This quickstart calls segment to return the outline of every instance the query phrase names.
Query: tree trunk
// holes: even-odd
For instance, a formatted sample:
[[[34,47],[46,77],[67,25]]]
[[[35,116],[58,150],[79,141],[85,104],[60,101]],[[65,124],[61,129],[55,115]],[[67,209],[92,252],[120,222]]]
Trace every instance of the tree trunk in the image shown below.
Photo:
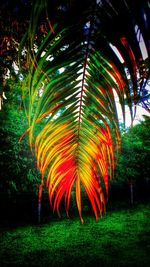
[[[38,202],[38,223],[41,223],[41,205],[42,197],[43,185],[43,181],[39,186]]]
[[[133,183],[134,182],[130,181],[130,202],[132,206],[133,204]]]

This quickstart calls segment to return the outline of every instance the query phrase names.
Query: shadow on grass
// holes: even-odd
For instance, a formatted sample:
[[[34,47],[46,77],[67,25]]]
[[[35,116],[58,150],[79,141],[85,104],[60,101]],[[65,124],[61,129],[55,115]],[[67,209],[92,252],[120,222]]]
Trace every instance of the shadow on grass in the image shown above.
[[[137,204],[129,210],[129,207],[118,209],[114,205],[114,210],[109,210],[100,220],[96,222],[94,217],[85,212],[85,224],[82,225],[78,217],[73,214],[71,220],[64,217],[61,220],[54,218],[48,222],[45,220],[41,225],[30,224],[22,226],[15,226],[12,228],[1,227],[0,242],[0,266],[45,266],[54,267],[58,266],[67,267],[71,267],[84,266],[88,267],[93,266],[97,267],[109,266],[124,267],[128,266],[143,267],[149,267],[150,259],[150,229],[149,225],[150,211],[150,203],[144,203],[142,204]]]

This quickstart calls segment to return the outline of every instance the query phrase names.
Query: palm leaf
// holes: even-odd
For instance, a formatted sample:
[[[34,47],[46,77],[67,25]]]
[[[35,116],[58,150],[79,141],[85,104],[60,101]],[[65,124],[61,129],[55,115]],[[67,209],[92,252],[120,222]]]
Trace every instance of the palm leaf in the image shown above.
[[[24,98],[29,124],[29,140],[31,149],[36,156],[37,160],[37,166],[41,173],[42,178],[39,195],[40,201],[42,194],[42,187],[46,181],[46,185],[48,189],[50,202],[54,209],[60,214],[59,209],[61,200],[64,199],[67,215],[69,211],[71,192],[74,189],[77,206],[81,220],[83,223],[82,210],[81,188],[83,186],[91,203],[92,208],[96,218],[105,210],[105,200],[108,196],[108,179],[113,177],[114,170],[116,165],[120,148],[120,139],[118,118],[115,95],[117,94],[123,113],[125,117],[125,102],[128,98],[128,104],[132,113],[132,100],[129,85],[124,68],[114,55],[109,45],[109,41],[105,37],[99,30],[97,21],[95,22],[92,18],[89,22],[88,33],[84,33],[82,25],[77,24],[65,28],[59,31],[59,27],[55,26],[55,35],[51,31],[38,47],[38,51],[30,53],[29,61],[30,69],[24,87]],[[131,69],[135,70],[136,66],[133,61],[134,55],[129,48],[129,58],[132,53],[131,63]],[[101,41],[104,45],[103,50],[96,45]],[[136,71],[133,72],[133,82],[135,85],[136,79]],[[136,95],[138,87],[132,88]],[[93,9],[93,17],[96,13],[98,9]],[[30,51],[34,41],[33,34]],[[72,32],[77,38],[73,39]],[[88,12],[87,18],[90,17]],[[42,128],[38,127],[42,124]]]

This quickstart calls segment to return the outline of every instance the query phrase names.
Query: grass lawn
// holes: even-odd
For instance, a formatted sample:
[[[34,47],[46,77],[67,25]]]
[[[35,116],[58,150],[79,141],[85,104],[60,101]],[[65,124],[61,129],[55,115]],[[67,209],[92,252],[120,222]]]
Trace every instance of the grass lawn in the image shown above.
[[[13,227],[9,228],[1,227],[0,236],[0,266],[67,266],[75,267],[82,266],[94,266],[92,267],[101,266],[134,266],[139,267],[150,266],[150,203],[136,205],[136,207],[110,211],[103,215],[102,219],[96,222],[94,216],[93,217],[86,215],[84,224],[82,225],[78,217],[70,219],[63,218],[61,219],[53,219],[48,223],[44,223],[40,225],[29,225]]]

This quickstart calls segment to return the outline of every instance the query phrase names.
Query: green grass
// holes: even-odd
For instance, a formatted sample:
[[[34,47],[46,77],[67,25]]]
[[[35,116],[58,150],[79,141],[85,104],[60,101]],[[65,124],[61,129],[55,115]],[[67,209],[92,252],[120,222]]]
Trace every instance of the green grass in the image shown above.
[[[69,266],[73,267],[84,266],[125,266],[123,267],[132,266],[141,267],[146,266],[150,266],[150,204],[140,204],[133,208],[129,209],[108,211],[97,223],[93,217],[89,216],[85,216],[85,224],[82,225],[78,217],[70,219],[65,218],[58,220],[56,219],[44,224],[38,225],[29,225],[11,228],[7,228],[1,227],[0,240],[0,266],[61,266],[65,267]]]

